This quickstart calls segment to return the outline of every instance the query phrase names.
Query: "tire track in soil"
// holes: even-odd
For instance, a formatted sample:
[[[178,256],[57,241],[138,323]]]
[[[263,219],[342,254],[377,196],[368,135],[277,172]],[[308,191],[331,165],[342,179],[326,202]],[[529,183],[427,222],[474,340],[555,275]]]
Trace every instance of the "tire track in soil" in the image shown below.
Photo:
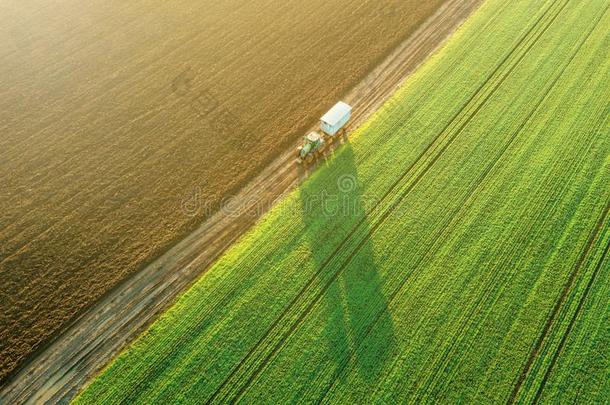
[[[497,83],[478,106],[447,142],[425,167],[392,206],[381,215],[381,219],[374,224],[368,233],[339,269],[323,287],[289,329],[253,373],[239,390],[234,399],[222,398],[235,403],[256,377],[262,371],[269,360],[281,347],[286,340],[303,320],[324,293],[345,267],[353,258],[357,252],[389,215],[400,201],[415,187],[427,172],[431,168],[469,122],[481,109],[529,51],[569,2],[568,0],[562,6],[543,30],[525,50],[515,63]],[[529,36],[548,13],[560,0],[553,3],[539,18],[501,62],[487,79],[476,91],[473,95],[413,163],[383,196],[379,202],[372,208],[371,212],[375,210],[408,174],[412,172],[419,162],[423,159],[445,132],[461,115],[471,103],[494,77],[511,57],[529,37]],[[218,395],[248,359],[271,333],[311,285],[324,268],[329,264],[332,259],[345,245],[365,220],[363,217],[331,255],[328,259],[324,261],[320,269],[285,309],[255,346],[253,346],[246,356],[230,374],[214,395],[206,403],[214,402]]]
[[[0,402],[15,403],[26,403],[47,401],[66,402],[73,398],[95,373],[101,369],[173,302],[176,296],[189,286],[240,236],[263,214],[255,207],[246,207],[245,212],[238,216],[226,216],[221,212],[217,213],[186,238],[141,271],[113,289],[94,305],[84,311],[63,331],[38,350],[19,368],[6,379],[0,391]],[[427,21],[388,58],[391,62],[374,71],[344,98],[359,107],[351,126],[359,125],[436,49],[447,39],[480,4],[482,0],[456,0],[443,7]],[[315,169],[315,165],[305,170],[299,170],[294,158],[294,146],[274,161],[235,196],[236,201],[256,201],[270,204],[302,181]],[[385,74],[386,70],[399,72],[389,80]],[[264,184],[265,191],[256,190]]]

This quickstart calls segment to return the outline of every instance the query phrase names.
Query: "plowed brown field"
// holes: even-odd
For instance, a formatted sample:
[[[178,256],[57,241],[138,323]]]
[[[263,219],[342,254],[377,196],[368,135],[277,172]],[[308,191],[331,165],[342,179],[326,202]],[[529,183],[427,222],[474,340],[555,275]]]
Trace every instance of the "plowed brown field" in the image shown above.
[[[419,1],[308,0],[146,1],[63,0],[59,2],[11,0],[0,5],[0,274],[0,381],[92,302],[166,250],[220,206],[222,199],[236,191],[297,137],[439,7],[443,0]],[[200,190],[202,209],[185,209],[184,202],[195,190]]]

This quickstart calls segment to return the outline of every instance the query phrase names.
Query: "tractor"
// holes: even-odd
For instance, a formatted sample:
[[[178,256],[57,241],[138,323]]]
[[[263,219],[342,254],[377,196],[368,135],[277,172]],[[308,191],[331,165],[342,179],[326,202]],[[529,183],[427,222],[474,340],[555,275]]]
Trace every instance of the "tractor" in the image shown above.
[[[324,151],[326,147],[325,139],[317,132],[313,131],[304,137],[304,141],[303,145],[298,148],[299,163],[305,162],[309,164],[313,161],[313,159]]]
[[[310,133],[304,137],[303,145],[298,147],[298,162],[308,164],[312,162],[314,158],[322,154],[326,147],[327,143],[332,144],[335,140],[339,138],[339,133],[345,134],[345,126],[351,115],[352,107],[343,102],[339,102],[320,119],[320,125],[323,135],[315,131]]]

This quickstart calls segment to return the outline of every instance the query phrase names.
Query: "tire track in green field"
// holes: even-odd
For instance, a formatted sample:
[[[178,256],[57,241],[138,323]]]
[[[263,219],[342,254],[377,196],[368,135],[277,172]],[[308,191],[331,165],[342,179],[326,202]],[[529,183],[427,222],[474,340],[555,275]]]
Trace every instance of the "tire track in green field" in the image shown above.
[[[537,240],[545,226],[548,222],[550,217],[549,213],[555,212],[570,183],[569,181],[573,176],[567,179],[562,179],[556,176],[553,180],[553,168],[550,173],[542,183],[546,183],[551,180],[550,186],[546,187],[548,189],[555,189],[561,184],[560,191],[551,198],[544,200],[541,207],[534,218],[528,218],[531,224],[537,223],[542,220],[533,235],[531,229],[527,228],[520,231],[519,235],[520,239],[507,254],[503,255],[502,263],[505,263],[515,258],[514,254],[518,252],[517,248],[523,242],[529,239],[533,240]],[[484,281],[486,288],[478,297],[474,306],[468,315],[469,319],[464,321],[456,330],[451,340],[451,347],[446,349],[441,362],[444,372],[452,360],[451,353],[465,338],[463,331],[460,327],[465,329],[471,322],[482,307],[490,307],[494,305],[499,295],[488,304],[484,304],[487,297],[502,278],[502,274],[493,274],[493,268],[490,272],[490,277]],[[584,162],[580,153],[581,159],[571,159],[570,164],[575,166],[572,169],[577,170]],[[504,284],[510,285],[511,280],[516,274],[512,273]],[[483,323],[487,318],[490,312],[477,322],[477,324]],[[432,368],[438,376],[443,373],[434,366]],[[433,381],[427,385],[426,389],[431,385],[433,386],[437,378],[433,377]],[[584,148],[586,153],[591,147],[591,142]],[[503,268],[501,264],[494,267],[494,269]],[[558,166],[559,160],[553,164],[553,167]],[[523,246],[520,251],[523,252],[527,250]],[[460,342],[454,342],[453,339],[460,339]],[[461,363],[462,359],[458,359],[458,364]],[[517,255],[520,259],[523,255]],[[531,245],[527,242],[525,246]],[[426,397],[432,394],[425,394]],[[542,217],[546,215],[546,219]]]
[[[580,52],[583,47],[599,24],[607,8],[594,23],[590,30],[577,45],[565,64],[561,70],[542,93],[543,95],[522,123],[518,127],[507,147],[511,145],[516,137],[534,117],[540,110],[543,104],[548,98],[550,94]],[[435,370],[432,380],[428,379],[425,384],[424,391],[426,393],[430,385],[435,383],[442,367],[443,371],[447,367],[450,360],[450,354],[463,340],[466,335],[465,331],[465,327],[471,320],[477,312],[484,300],[485,293],[480,295],[479,301],[468,315],[456,330],[456,334],[460,336],[453,339],[451,345],[446,349],[445,353],[441,358],[441,364],[436,363],[432,366],[432,370]],[[561,188],[565,191],[566,187]]]
[[[226,293],[222,299],[213,304],[207,312],[210,313],[216,313],[218,309],[226,306],[241,287],[240,283],[233,283],[233,287]],[[205,329],[210,326],[210,320],[202,325],[193,322],[191,328],[171,345],[172,348],[178,347],[190,338],[195,331],[199,333],[203,329]],[[512,0],[507,0],[499,7],[490,20],[485,23],[484,28],[490,26],[512,2]],[[159,370],[159,364],[168,358],[173,356],[174,349],[168,351],[166,355],[158,361],[155,361],[152,373]],[[325,240],[327,235],[335,231],[337,226],[330,228],[324,228],[320,235],[320,239]],[[396,130],[396,126],[401,128],[405,125],[401,122],[396,122],[387,132]],[[131,386],[129,392],[131,393],[136,392],[141,382]],[[244,256],[235,266],[239,267],[247,259],[251,256]],[[425,100],[428,92],[420,96],[416,105]],[[264,256],[258,258],[258,262],[266,260],[272,252]],[[444,70],[446,75],[453,69],[450,65]],[[361,155],[362,160],[371,153],[370,150]],[[395,104],[390,101],[388,102],[392,105]],[[304,256],[303,261],[308,257]],[[127,394],[131,396],[132,394]]]
[[[412,180],[396,201],[390,205],[388,210],[382,213],[380,219],[373,225],[363,241],[358,244],[353,252],[309,303],[298,317],[280,337],[278,342],[272,346],[271,350],[258,364],[246,365],[258,348],[265,345],[265,340],[272,338],[274,330],[289,313],[299,300],[314,283],[316,279],[337,254],[345,247],[367,218],[361,219],[347,236],[324,262],[320,268],[300,292],[283,311],[255,346],[251,348],[244,358],[233,370],[207,402],[214,402],[233,379],[237,380],[228,389],[239,387],[235,397],[229,401],[234,402],[242,395],[264,368],[268,362],[308,314],[327,289],[356,254],[359,249],[385,220],[402,199],[413,189],[467,125],[482,108],[500,86],[525,57],[533,46],[556,19],[560,13],[568,4],[569,0],[565,1],[551,16],[547,23],[545,18],[560,1],[558,0],[546,9],[482,84],[477,89],[464,105],[418,157],[389,189],[371,211],[375,211],[392,192],[399,187],[404,179]],[[428,158],[428,153],[433,155],[416,176],[407,178],[407,176],[417,169],[418,164]],[[240,386],[242,379],[237,373],[248,373],[249,368],[254,368],[245,382]],[[511,65],[510,58],[523,49],[523,53]],[[454,124],[459,125],[457,130],[452,134],[448,130]],[[542,23],[542,31],[536,33],[535,30]],[[467,115],[460,124],[459,120],[464,112]],[[486,86],[491,83],[491,88],[485,95]],[[444,145],[436,145],[442,142],[444,138],[448,138]],[[223,396],[230,396],[230,391]],[[501,71],[506,66],[506,72]],[[468,107],[474,107],[470,112]],[[527,43],[532,38],[532,43]]]
[[[601,217],[583,250],[565,286],[559,299],[553,309],[534,347],[530,353],[523,369],[507,402],[511,404],[515,402],[521,388],[537,356],[559,313],[574,284],[576,277],[586,258],[589,254],[603,226],[607,219],[610,208],[610,198]],[[588,40],[603,17],[610,7],[610,3],[601,14],[596,22],[580,44],[579,49]],[[561,347],[574,322],[571,322],[568,329],[562,339]],[[545,383],[543,383],[536,395],[536,399],[541,394],[541,390]],[[545,382],[551,369],[549,367],[543,381]],[[580,302],[575,315],[577,315],[583,302]],[[553,358],[552,365],[554,365],[558,351]],[[588,286],[583,297],[585,297],[590,286]],[[592,277],[592,279],[596,276],[598,268]],[[603,256],[600,262],[600,267],[603,260]]]
[[[179,347],[190,340],[194,333],[201,333],[201,330],[209,327],[211,322],[209,321],[202,325],[195,322],[191,322],[192,326],[185,331],[186,332],[176,339],[170,344],[171,348],[167,353],[154,361],[153,368],[148,370],[152,374],[157,374],[163,367],[163,363],[169,358],[174,356],[175,348]],[[234,283],[234,287],[228,291],[224,298],[212,305],[210,313],[216,313],[218,309],[224,307],[231,301],[231,297],[241,288],[239,283]],[[484,28],[490,26],[512,2],[512,0],[506,0],[498,9],[490,20],[485,23]],[[139,381],[129,386],[127,393],[127,398],[135,399],[136,394],[142,387],[143,381]],[[392,132],[405,126],[402,121],[396,121],[386,132]],[[324,235],[332,233],[336,227],[329,229],[325,228],[320,238],[325,239]],[[428,93],[424,93],[418,100],[417,105],[425,99]],[[447,75],[453,68],[449,66],[444,70]],[[269,255],[259,258],[259,262],[265,260]],[[339,250],[338,248],[330,255],[335,255]],[[244,257],[237,266],[248,258]],[[371,152],[365,152],[366,157]]]
[[[214,304],[212,311],[207,312],[215,312],[217,308],[223,307],[230,301],[230,297],[235,294],[240,287],[239,283],[235,283],[235,287],[228,292],[225,298]],[[492,24],[511,3],[511,0],[508,0],[502,4],[494,14],[490,20],[485,23],[484,27],[487,27]],[[180,339],[170,346],[174,347],[178,346],[184,342],[189,340],[190,333],[187,333]],[[402,128],[405,124],[401,121],[394,123],[390,129],[385,131],[386,132],[394,131],[397,127]],[[332,233],[334,229],[324,229],[327,231],[321,234],[321,239],[325,239],[324,235]],[[426,98],[427,92],[421,96],[416,104],[417,105]],[[172,349],[160,361],[162,362],[169,357],[171,357]],[[196,330],[200,330],[202,328],[193,326],[190,330],[192,332]],[[444,72],[447,73],[453,68],[447,67]],[[136,388],[132,386],[130,392],[136,391]],[[206,322],[205,327],[209,326],[210,322]],[[159,366],[155,366],[155,370],[159,370]],[[370,151],[365,153],[367,157]],[[391,105],[395,104],[390,101]],[[159,364],[159,362],[155,362],[155,364]],[[265,259],[259,259],[260,261]]]
[[[542,219],[543,215],[555,212],[569,185],[573,175],[572,173],[568,179],[562,179],[557,177],[555,182],[551,182],[552,186],[546,188],[555,189],[557,185],[561,185],[559,193],[556,194],[557,199],[547,199],[542,208],[530,223],[537,223]],[[517,246],[528,238],[535,240],[541,233],[541,231],[548,222],[550,217],[548,214],[545,220],[544,218],[533,237],[530,231],[527,229],[522,232],[520,242],[515,245],[504,261],[509,260],[517,250]],[[575,165],[572,169],[577,170],[584,162],[583,156],[585,156],[591,148],[592,145],[591,142],[584,148],[585,150],[579,159],[572,159],[570,164]],[[500,275],[492,275],[488,281],[490,283],[488,291],[492,291],[501,279]],[[487,293],[482,293],[479,297],[474,311],[471,315],[477,312],[483,306]],[[504,284],[506,285],[510,285],[511,281],[516,274],[512,273]],[[443,371],[447,369],[451,361],[451,357],[449,360],[443,363]],[[476,323],[480,324],[484,323],[491,312],[488,312],[489,313]],[[489,305],[488,307],[495,305],[499,296],[496,296]],[[463,361],[463,357],[458,360],[458,365]],[[461,333],[460,338],[463,341],[465,337]],[[456,343],[452,342],[452,346],[457,347]],[[464,322],[464,329],[466,326],[469,322]],[[440,370],[435,372],[440,375]],[[553,165],[556,166],[559,161],[558,161]],[[502,287],[499,293],[503,291]],[[467,351],[471,345],[468,345]],[[495,266],[499,268],[503,266]],[[447,379],[451,380],[451,376]],[[477,331],[481,329],[478,327]],[[552,175],[550,176],[552,180]]]
[[[486,177],[488,172],[492,170],[497,164],[505,153],[518,137],[528,123],[539,110],[541,106],[566,70],[582,46],[582,43],[577,49],[561,71],[551,82],[542,93],[543,95],[525,119],[513,133],[509,137],[509,142],[505,144],[501,152],[482,177]],[[470,196],[465,200],[460,203],[459,208],[452,216],[450,220],[441,227],[445,230],[432,238],[437,241],[445,235],[450,234],[457,223],[457,219],[461,212],[465,211],[472,200],[476,193],[476,188],[481,188],[483,182],[486,178],[482,178],[475,188]],[[445,368],[447,357],[457,343],[453,338],[452,344],[431,368],[439,373],[438,370],[442,363]],[[461,327],[456,328],[456,335],[463,331],[463,326],[469,323],[470,319],[481,304],[486,295],[485,291],[479,297],[479,301],[468,316],[462,323]],[[436,253],[431,246],[425,253],[423,257],[413,266],[416,267],[425,260],[429,259]],[[363,342],[374,328],[375,321],[367,329],[360,342]],[[436,377],[430,377],[425,381],[426,388],[435,381]],[[398,293],[406,283],[405,279],[396,291]],[[546,209],[539,213],[537,218],[541,217],[543,212],[548,212]],[[390,298],[388,302],[391,303],[394,299],[395,293]],[[564,184],[563,190],[567,189],[567,184]],[[492,286],[488,286],[490,291]],[[382,314],[378,313],[378,318]],[[347,366],[344,363],[342,367]],[[417,402],[422,399],[418,398]]]
[[[559,298],[555,304],[535,345],[528,356],[528,358],[511,395],[507,402],[509,404],[515,403],[521,387],[549,332],[557,318],[558,314],[570,292],[573,287],[580,269],[584,265],[586,260],[594,249],[595,242],[597,241],[602,233],[603,226],[608,223],[610,211],[610,198],[609,198],[603,211],[589,237],[578,258]],[[577,316],[591,285],[595,279],[599,268],[606,258],[610,244],[610,242],[606,247],[593,273],[581,298],[568,328],[562,338],[562,342],[567,336],[573,322]],[[562,345],[560,345],[554,355],[554,359],[560,353]],[[542,384],[537,395],[538,396],[543,388]],[[545,373],[549,374],[551,368],[550,366]]]
[[[515,403],[522,386],[549,333],[557,320],[559,313],[576,282],[579,272],[594,249],[594,245],[599,239],[605,226],[610,218],[610,197],[602,214],[599,218],[577,260],[560,296],[552,310],[550,315],[547,320],[542,331],[529,355],[516,383],[513,391],[507,402],[509,404]],[[566,331],[562,337],[560,345],[554,354],[552,362],[546,372],[542,383],[537,392],[534,403],[538,399],[541,394],[545,383],[567,338],[587,296],[591,286],[595,279],[608,253],[610,246],[610,241],[606,247],[591,277],[575,311]]]
[[[482,173],[473,184],[475,185],[468,191],[444,224],[438,228],[442,230],[432,237],[433,243],[423,253],[419,260],[414,263],[413,267],[416,268],[426,261],[430,259],[436,254],[443,243],[445,238],[453,232],[459,223],[460,215],[469,208],[477,194],[484,186],[490,178],[489,176],[499,163],[506,152],[518,137],[516,131],[501,151],[491,163]],[[375,328],[376,324],[383,314],[385,309],[379,311],[367,328],[361,338],[360,343],[356,348],[356,351]],[[389,297],[388,304],[391,304],[402,290],[410,278],[409,275],[400,282],[398,286]],[[340,367],[335,378],[336,383],[340,374],[342,374],[350,359],[345,358]],[[327,393],[325,393],[320,400],[323,400]],[[332,385],[326,390],[330,391]]]
[[[534,403],[538,403],[543,392],[546,384],[559,356],[563,351],[566,342],[568,337],[571,333],[576,320],[580,314],[585,302],[592,287],[595,282],[604,262],[605,262],[609,255],[610,251],[610,239],[606,244],[604,251],[596,266],[574,313],[571,318],[567,328],[561,339],[559,346],[554,353],[550,364],[545,373],[540,386],[537,391],[533,401]],[[609,208],[610,210],[610,202],[609,200],[606,210],[606,222]]]

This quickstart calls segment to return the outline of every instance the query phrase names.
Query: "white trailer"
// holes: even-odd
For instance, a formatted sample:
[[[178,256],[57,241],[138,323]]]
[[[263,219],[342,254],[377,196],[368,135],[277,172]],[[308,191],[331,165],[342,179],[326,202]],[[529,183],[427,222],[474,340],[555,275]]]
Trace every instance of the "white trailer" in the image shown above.
[[[352,107],[344,102],[340,101],[331,108],[321,119],[320,127],[325,134],[332,137],[344,127],[351,117]]]

